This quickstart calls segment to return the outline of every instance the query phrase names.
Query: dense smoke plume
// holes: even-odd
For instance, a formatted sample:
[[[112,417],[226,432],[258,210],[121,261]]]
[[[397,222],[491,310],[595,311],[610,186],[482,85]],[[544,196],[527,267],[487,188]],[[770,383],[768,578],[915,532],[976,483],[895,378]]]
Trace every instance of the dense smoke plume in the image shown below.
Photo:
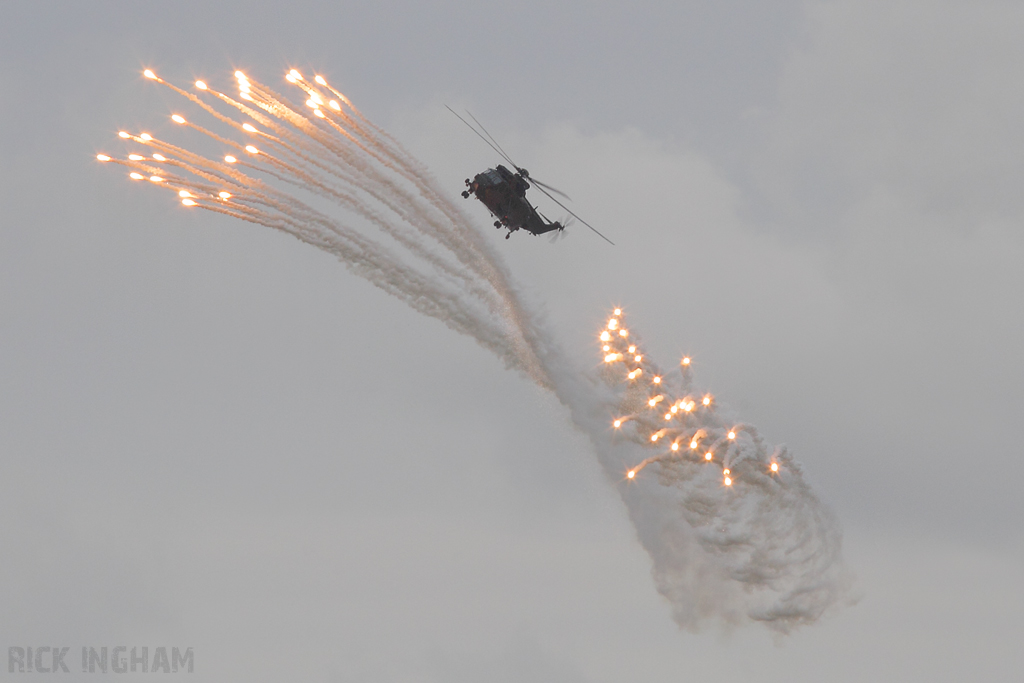
[[[145,133],[119,133],[131,148],[125,159],[99,155],[98,160],[128,167],[131,179],[174,191],[185,206],[205,209],[283,231],[332,254],[356,274],[491,351],[507,366],[551,392],[567,407],[576,426],[587,434],[610,481],[619,489],[641,541],[652,558],[655,583],[681,626],[693,629],[705,622],[761,621],[780,633],[813,621],[843,596],[846,584],[838,523],[803,480],[800,468],[785,449],[767,446],[752,426],[733,421],[709,394],[695,392],[687,358],[674,373],[664,373],[648,359],[618,309],[604,324],[597,342],[604,365],[598,374],[579,369],[590,364],[589,350],[582,363],[562,352],[539,319],[523,305],[510,274],[490,242],[440,189],[426,169],[318,75],[311,83],[294,69],[285,78],[302,97],[297,103],[236,71],[238,94],[235,98],[196,81],[194,93],[180,89],[147,70],[146,77],[181,94],[206,121],[201,125],[176,112],[171,119],[207,135],[229,152],[221,159],[211,159]]]

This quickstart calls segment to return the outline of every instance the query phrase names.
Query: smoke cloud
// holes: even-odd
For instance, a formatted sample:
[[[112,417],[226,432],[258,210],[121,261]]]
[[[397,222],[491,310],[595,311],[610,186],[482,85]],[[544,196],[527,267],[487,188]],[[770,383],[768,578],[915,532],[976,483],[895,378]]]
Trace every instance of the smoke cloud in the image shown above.
[[[209,123],[201,125],[176,112],[171,120],[207,135],[230,152],[219,161],[143,133],[119,133],[131,148],[125,159],[99,155],[98,160],[127,167],[131,179],[176,192],[183,205],[216,212],[285,232],[334,255],[352,272],[494,353],[506,365],[555,395],[568,410],[575,425],[588,436],[610,482],[619,489],[640,540],[652,559],[654,581],[680,627],[695,629],[706,623],[740,624],[755,620],[782,634],[814,621],[846,595],[848,580],[841,558],[841,532],[837,520],[803,480],[801,469],[786,450],[765,444],[753,426],[737,422],[708,394],[695,390],[687,358],[669,374],[646,358],[637,335],[628,329],[621,310],[614,311],[595,341],[604,363],[600,373],[581,370],[578,360],[563,352],[537,315],[524,306],[510,273],[489,241],[438,186],[425,167],[318,75],[311,83],[294,69],[285,78],[305,100],[299,104],[236,71],[237,98],[197,81],[194,92],[183,90],[147,70],[146,77],[183,95]]]

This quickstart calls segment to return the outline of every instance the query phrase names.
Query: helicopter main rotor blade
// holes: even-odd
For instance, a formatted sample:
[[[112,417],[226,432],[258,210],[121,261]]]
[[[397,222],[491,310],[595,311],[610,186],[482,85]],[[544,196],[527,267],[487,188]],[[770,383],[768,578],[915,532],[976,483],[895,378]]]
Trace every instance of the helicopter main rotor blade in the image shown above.
[[[614,246],[614,242],[613,242],[584,220],[559,201],[542,187],[538,187],[538,189],[546,195],[571,215],[589,228],[603,239]]]
[[[453,113],[458,118],[496,152],[500,155],[514,167],[518,168],[504,152],[498,147],[497,147],[461,116],[447,105],[445,105],[447,109]]]
[[[516,168],[517,172],[522,173],[522,170],[501,147],[489,132],[475,117],[467,108],[466,112],[487,136],[493,143],[493,145],[506,160]],[[524,174],[528,176],[528,173]]]
[[[511,158],[490,134],[487,130],[475,117],[472,113],[467,110],[466,112],[480,128],[483,132],[483,134],[466,121],[466,120],[447,105],[446,107],[492,148],[496,152],[512,165],[517,171],[531,182],[555,193],[571,201],[571,197],[554,187],[536,179],[527,172],[523,173],[524,169],[516,164]]]
[[[529,179],[530,182],[543,187],[570,200],[572,199],[563,192],[551,186],[536,179],[521,167],[516,164],[484,126],[476,118],[470,111],[466,110],[466,112],[486,135],[501,154],[520,174]]]
[[[571,201],[571,197],[559,190],[547,184],[542,182],[531,176],[530,175],[529,179],[533,184],[541,187],[551,191]]]

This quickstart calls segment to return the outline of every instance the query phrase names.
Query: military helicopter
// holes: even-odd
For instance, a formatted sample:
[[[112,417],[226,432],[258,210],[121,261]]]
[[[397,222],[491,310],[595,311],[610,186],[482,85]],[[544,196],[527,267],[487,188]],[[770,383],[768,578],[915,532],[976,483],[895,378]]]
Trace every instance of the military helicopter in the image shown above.
[[[476,175],[472,180],[465,179],[466,190],[462,192],[463,199],[474,196],[484,204],[495,219],[494,228],[507,228],[506,240],[516,231],[522,228],[535,236],[555,231],[562,232],[567,226],[557,221],[551,222],[526,199],[526,191],[533,185],[576,219],[612,245],[614,243],[574,213],[551,194],[553,192],[569,199],[564,193],[531,177],[528,170],[515,164],[478,120],[471,113],[467,112],[480,129],[478,130],[448,106],[449,110],[455,115],[516,170],[514,173],[501,164]]]

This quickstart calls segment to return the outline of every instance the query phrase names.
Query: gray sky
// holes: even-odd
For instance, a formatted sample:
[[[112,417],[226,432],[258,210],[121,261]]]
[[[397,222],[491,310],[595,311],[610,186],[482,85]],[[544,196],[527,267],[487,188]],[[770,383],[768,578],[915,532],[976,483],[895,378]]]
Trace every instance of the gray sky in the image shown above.
[[[215,680],[462,681],[1015,680],[1024,672],[1022,503],[1016,485],[1024,473],[1017,434],[1024,382],[1022,145],[1024,9],[1009,3],[549,3],[286,3],[8,3],[0,33],[0,159],[0,419],[3,645],[182,645],[196,648],[196,678]],[[545,311],[566,349],[586,359],[606,308],[620,304],[664,365],[691,353],[698,377],[772,442],[786,442],[846,530],[845,555],[858,580],[861,602],[777,643],[762,628],[680,633],[650,580],[650,566],[618,499],[560,405],[474,345],[354,277],[329,256],[267,229],[191,211],[93,161],[97,151],[118,152],[118,129],[165,131],[173,98],[140,77],[147,66],[178,82],[227,78],[236,67],[275,85],[288,67],[320,71],[427,164],[456,195],[464,178],[497,161],[442,105],[469,106],[520,164],[574,196],[573,208],[618,243],[612,249],[579,226],[557,245],[519,236],[500,245],[532,305]],[[483,207],[465,206],[487,228]]]

